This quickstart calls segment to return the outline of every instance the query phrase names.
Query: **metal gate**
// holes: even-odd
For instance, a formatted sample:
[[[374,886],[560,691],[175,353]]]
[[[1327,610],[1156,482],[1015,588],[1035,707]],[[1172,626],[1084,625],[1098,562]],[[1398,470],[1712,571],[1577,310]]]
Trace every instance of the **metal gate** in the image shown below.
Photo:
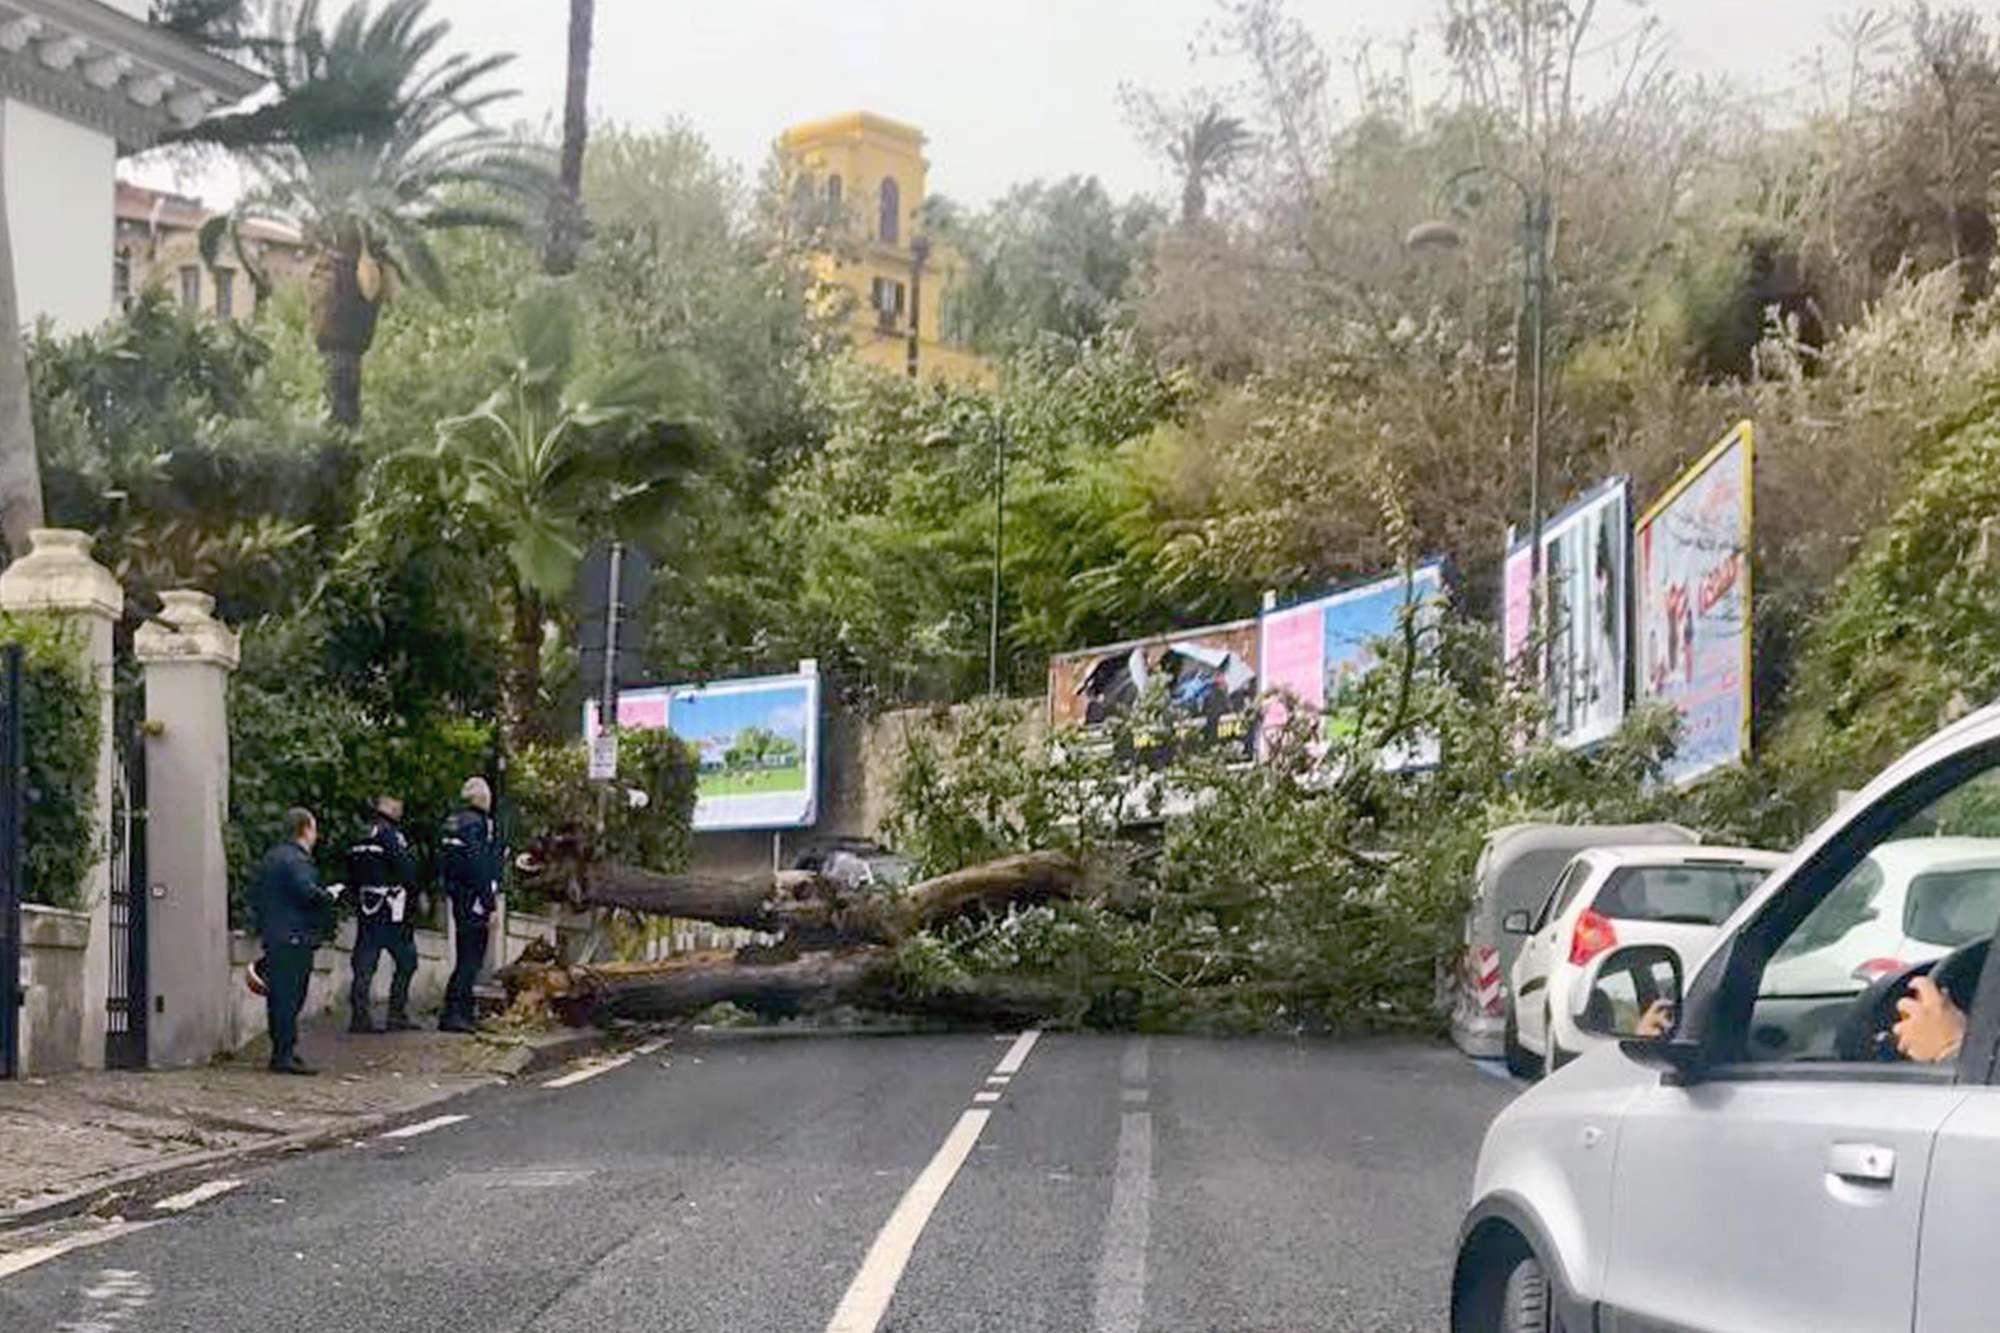
[[[20,1012],[25,993],[21,981],[22,947],[22,907],[25,885],[22,829],[26,787],[22,716],[22,646],[9,643],[0,654],[0,685],[6,695],[0,702],[0,1078],[13,1079],[20,1075]]]
[[[110,971],[106,1018],[105,1063],[110,1068],[145,1068],[148,1054],[147,1024],[150,1005],[147,966],[146,774],[143,738],[138,726],[120,726],[121,737],[115,769],[109,872]]]

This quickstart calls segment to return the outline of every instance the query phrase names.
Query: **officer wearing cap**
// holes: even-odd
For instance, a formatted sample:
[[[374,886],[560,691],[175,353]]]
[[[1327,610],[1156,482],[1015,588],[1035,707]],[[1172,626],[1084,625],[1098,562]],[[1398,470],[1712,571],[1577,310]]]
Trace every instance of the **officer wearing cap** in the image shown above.
[[[409,991],[417,966],[410,844],[399,826],[404,806],[399,798],[385,795],[376,798],[372,819],[347,852],[347,881],[355,896],[357,926],[352,961],[350,1032],[363,1033],[382,1031],[373,1024],[372,986],[379,958],[386,950],[394,966],[389,999],[387,1031],[413,1030],[408,1013]]]
[[[492,815],[492,789],[482,777],[473,776],[464,783],[460,795],[465,804],[445,821],[440,831],[438,847],[441,878],[452,909],[455,940],[455,965],[448,984],[439,1030],[455,1032],[474,1032],[473,986],[485,956],[492,917],[495,911],[504,854]]]

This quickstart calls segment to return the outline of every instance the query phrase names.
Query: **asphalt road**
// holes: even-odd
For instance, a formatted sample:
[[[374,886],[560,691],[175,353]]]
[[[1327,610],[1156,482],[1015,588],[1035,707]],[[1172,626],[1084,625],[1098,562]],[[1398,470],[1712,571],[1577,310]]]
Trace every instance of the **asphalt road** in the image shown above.
[[[1482,1129],[1513,1092],[1442,1047],[1390,1042],[1308,1043],[1050,1035],[1030,1043],[967,1037],[688,1041],[563,1087],[530,1082],[477,1093],[445,1109],[464,1120],[236,1173],[237,1184],[172,1214],[136,1205],[124,1227],[94,1221],[8,1242],[0,1267],[0,1329],[151,1333],[711,1330],[732,1333],[1030,1333],[1273,1332],[1440,1329],[1453,1236]]]

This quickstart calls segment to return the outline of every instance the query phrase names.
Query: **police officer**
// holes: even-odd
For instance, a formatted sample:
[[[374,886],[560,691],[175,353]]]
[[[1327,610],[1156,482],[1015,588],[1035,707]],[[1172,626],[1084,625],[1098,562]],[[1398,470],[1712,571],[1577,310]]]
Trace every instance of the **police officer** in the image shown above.
[[[445,821],[439,836],[439,862],[442,881],[452,909],[456,948],[455,965],[448,984],[439,1030],[454,1032],[475,1032],[473,986],[486,952],[491,919],[495,911],[504,855],[492,815],[492,789],[482,777],[469,777],[461,789],[462,807]]]
[[[297,1019],[307,994],[315,946],[330,917],[330,909],[340,887],[321,888],[312,856],[318,835],[315,817],[305,809],[293,808],[286,815],[287,838],[271,848],[262,861],[253,885],[252,899],[265,952],[267,1021],[272,1045],[271,1071],[295,1076],[317,1073],[296,1055]]]
[[[357,926],[352,961],[350,1033],[372,1033],[382,1031],[373,1024],[372,985],[380,954],[388,951],[394,967],[390,990],[387,1031],[403,1031],[415,1028],[408,1015],[409,990],[417,965],[410,845],[400,826],[404,806],[399,798],[383,795],[375,800],[374,815],[359,839],[347,849],[347,883],[355,895]]]

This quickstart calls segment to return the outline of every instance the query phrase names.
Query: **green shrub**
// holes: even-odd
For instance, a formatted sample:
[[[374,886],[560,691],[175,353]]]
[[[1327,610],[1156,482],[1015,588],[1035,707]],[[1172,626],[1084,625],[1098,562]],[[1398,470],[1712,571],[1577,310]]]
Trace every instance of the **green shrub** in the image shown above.
[[[100,855],[95,817],[101,720],[99,692],[84,662],[83,646],[76,630],[46,616],[0,616],[0,641],[23,645],[23,738],[28,777],[24,831],[25,901],[67,908],[85,908],[83,881]]]

